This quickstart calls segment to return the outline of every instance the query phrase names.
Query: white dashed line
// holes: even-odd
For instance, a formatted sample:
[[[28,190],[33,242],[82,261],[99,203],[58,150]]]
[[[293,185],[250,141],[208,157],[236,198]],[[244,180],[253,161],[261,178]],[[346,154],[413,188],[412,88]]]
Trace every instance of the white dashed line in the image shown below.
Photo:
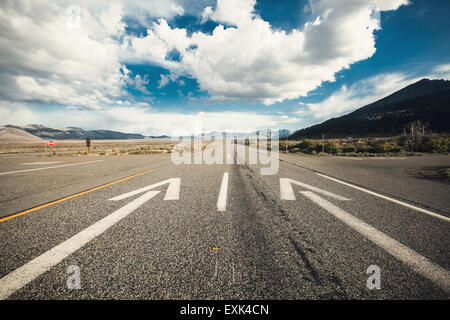
[[[226,211],[227,196],[228,182],[228,172],[225,172],[223,176],[218,198],[217,203],[217,207],[218,211]]]

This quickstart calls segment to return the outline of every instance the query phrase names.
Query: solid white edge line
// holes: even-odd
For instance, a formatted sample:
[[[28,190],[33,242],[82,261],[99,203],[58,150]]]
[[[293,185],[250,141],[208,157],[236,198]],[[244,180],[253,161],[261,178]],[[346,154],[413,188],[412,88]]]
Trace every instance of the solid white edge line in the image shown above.
[[[436,285],[448,292],[450,291],[450,272],[419,254],[413,250],[364,222],[310,191],[303,191],[302,194],[309,199],[317,204],[335,217],[367,238],[390,254],[410,267],[411,269],[430,280]]]
[[[147,201],[157,195],[161,191],[148,191],[148,192],[93,224],[85,229],[39,256],[13,271],[0,279],[0,300],[4,300],[12,294],[42,274],[47,271],[67,257],[104,232],[109,228],[127,216]]]
[[[56,168],[63,167],[78,165],[85,164],[93,163],[103,161],[105,160],[93,160],[95,161],[91,161],[76,163],[62,165],[45,167],[39,168],[27,169],[14,171],[6,172],[1,172],[0,175],[3,175],[17,173],[34,171],[41,170]]]
[[[217,207],[218,211],[226,211],[227,194],[228,184],[228,172],[225,172],[223,176],[218,198],[217,203]]]
[[[377,193],[345,182],[339,180],[316,172],[317,175],[342,184],[375,196],[395,203],[403,206],[423,213],[428,215],[442,220],[448,222],[450,222],[450,218],[433,212],[413,205],[394,199]]]

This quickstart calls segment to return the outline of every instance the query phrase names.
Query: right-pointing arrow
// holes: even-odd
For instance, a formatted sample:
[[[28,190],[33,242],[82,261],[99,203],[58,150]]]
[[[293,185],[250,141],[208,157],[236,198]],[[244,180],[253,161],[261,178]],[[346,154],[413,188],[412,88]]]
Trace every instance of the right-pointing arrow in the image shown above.
[[[124,199],[130,197],[134,195],[139,194],[152,189],[156,188],[165,184],[169,184],[165,195],[164,200],[179,200],[180,184],[180,178],[171,178],[152,185],[148,186],[129,192],[109,199],[109,200],[116,201]]]
[[[351,199],[349,199],[333,193],[316,187],[312,186],[308,184],[293,180],[289,178],[280,178],[280,196],[282,200],[296,200],[296,198],[292,186],[294,184],[310,190],[341,201],[347,201]]]

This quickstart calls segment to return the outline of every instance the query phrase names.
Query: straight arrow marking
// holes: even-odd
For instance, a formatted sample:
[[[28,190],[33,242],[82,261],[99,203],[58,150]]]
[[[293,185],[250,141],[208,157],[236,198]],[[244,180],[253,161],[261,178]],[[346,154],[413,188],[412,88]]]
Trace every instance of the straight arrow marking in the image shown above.
[[[310,190],[341,201],[349,201],[350,199],[341,196],[325,190],[312,186],[308,184],[296,181],[289,178],[280,178],[280,196],[282,200],[296,200],[296,198],[292,186],[294,184]]]

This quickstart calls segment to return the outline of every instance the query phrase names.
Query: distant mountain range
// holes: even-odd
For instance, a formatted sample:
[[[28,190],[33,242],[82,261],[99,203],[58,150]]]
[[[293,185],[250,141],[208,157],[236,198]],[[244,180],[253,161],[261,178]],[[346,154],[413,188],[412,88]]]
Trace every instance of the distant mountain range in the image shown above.
[[[70,127],[63,129],[50,128],[42,125],[34,124],[24,126],[8,125],[10,124],[0,127],[0,141],[5,142],[9,141],[11,142],[48,140],[83,140],[88,137],[94,140],[105,140],[112,139],[116,140],[133,139],[143,139],[147,138],[154,139],[170,139],[170,136],[165,135],[155,136],[146,136],[139,134],[125,133],[108,130],[86,130],[76,127]],[[249,133],[237,132],[227,134],[240,138],[257,136],[258,131]],[[280,139],[290,135],[290,131],[284,129],[279,131]],[[221,136],[223,133],[214,131],[202,134],[205,136]]]
[[[138,134],[124,133],[115,131],[107,130],[84,130],[80,128],[74,127],[69,127],[65,129],[57,129],[46,127],[42,125],[36,125],[32,124],[32,125],[23,126],[5,125],[4,128],[14,129],[18,130],[22,130],[34,136],[44,139],[67,140],[71,139],[72,140],[86,139],[88,137],[95,140],[120,139],[144,139],[145,136]]]
[[[321,138],[323,133],[327,138],[362,137],[382,137],[393,136],[401,134],[406,125],[416,120],[420,120],[427,125],[426,131],[436,133],[450,133],[450,81],[444,80],[435,80],[423,79],[384,98],[341,117],[330,119],[322,123],[303,129],[297,131],[290,136],[290,139],[313,138]]]
[[[256,137],[259,133],[263,134],[263,131],[255,131],[251,132],[227,132],[227,135],[230,136],[239,138],[252,137]],[[288,137],[291,133],[289,130],[285,129],[279,129],[278,132],[279,137],[282,138]],[[208,132],[204,133],[203,132],[203,136],[209,137],[214,136],[220,136],[224,133],[223,132],[213,131],[212,132]],[[274,136],[274,134],[275,130],[272,130],[272,136]],[[198,135],[198,136],[202,135],[202,134]]]
[[[299,130],[290,135],[289,130],[284,129],[279,131],[279,137],[283,138],[287,136],[291,139],[312,138],[321,138],[323,133],[328,138],[363,137],[384,137],[398,135],[402,133],[406,125],[418,119],[426,124],[426,131],[436,133],[450,133],[450,81],[423,79],[384,98],[338,118],[332,118],[320,124]],[[86,130],[75,127],[70,127],[63,129],[48,128],[42,125],[32,124],[25,126],[6,125],[0,128],[0,141],[17,141],[22,140],[27,141],[43,139],[68,140],[83,140],[89,137],[94,140],[121,139],[170,138],[166,135],[146,137],[140,134],[126,133],[108,130]],[[228,134],[238,137],[255,137],[259,131],[249,133],[237,132]],[[221,132],[207,132],[204,136],[221,135]]]

